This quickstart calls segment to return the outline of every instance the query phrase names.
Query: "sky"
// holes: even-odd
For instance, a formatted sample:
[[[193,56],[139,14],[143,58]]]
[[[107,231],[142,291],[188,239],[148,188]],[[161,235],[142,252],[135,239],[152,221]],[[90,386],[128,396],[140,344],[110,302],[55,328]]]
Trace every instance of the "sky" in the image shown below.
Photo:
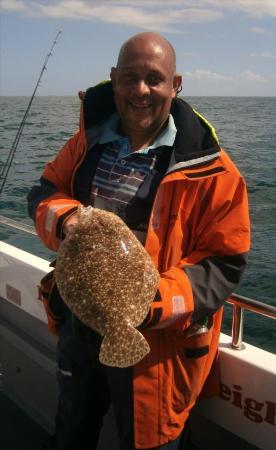
[[[0,95],[31,95],[34,89],[47,54],[48,54],[59,30],[63,30],[59,37],[42,78],[36,95],[77,95],[79,90],[83,90],[109,77],[110,69],[116,62],[120,46],[132,35],[145,31],[156,31],[168,39],[175,48],[177,59],[177,71],[183,75],[183,96],[276,96],[276,0],[143,0],[111,0],[107,1],[71,0],[0,0],[1,19],[0,70]]]

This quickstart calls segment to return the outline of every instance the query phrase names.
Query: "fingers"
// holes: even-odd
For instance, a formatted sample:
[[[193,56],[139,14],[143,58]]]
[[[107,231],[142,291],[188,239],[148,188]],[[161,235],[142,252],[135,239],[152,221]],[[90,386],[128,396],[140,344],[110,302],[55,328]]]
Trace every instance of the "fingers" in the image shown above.
[[[65,235],[65,236],[72,231],[72,230],[78,223],[79,222],[77,218],[77,214],[75,213],[74,213],[65,221],[62,228]]]

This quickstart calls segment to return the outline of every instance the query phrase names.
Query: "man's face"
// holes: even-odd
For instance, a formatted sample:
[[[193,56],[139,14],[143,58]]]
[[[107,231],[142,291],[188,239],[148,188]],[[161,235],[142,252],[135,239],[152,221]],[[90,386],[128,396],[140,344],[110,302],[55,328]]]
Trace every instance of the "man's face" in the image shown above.
[[[116,106],[121,119],[124,131],[128,133],[130,137],[140,134],[147,134],[159,129],[166,121],[170,111],[172,99],[176,96],[176,91],[181,82],[181,78],[174,75],[174,65],[172,55],[169,50],[159,45],[145,42],[140,42],[127,47],[119,60],[117,68],[112,68],[111,75],[115,97]]]

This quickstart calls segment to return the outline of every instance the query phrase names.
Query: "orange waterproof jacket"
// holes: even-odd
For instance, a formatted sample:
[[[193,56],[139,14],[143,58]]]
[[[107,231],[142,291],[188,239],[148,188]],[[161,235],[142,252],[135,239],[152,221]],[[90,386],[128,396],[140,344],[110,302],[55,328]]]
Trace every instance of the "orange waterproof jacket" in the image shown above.
[[[247,196],[244,179],[226,153],[219,147],[214,131],[202,116],[193,111],[187,103],[177,98],[173,103],[171,112],[178,129],[169,167],[157,190],[150,218],[145,247],[159,271],[161,276],[158,292],[151,306],[150,311],[141,328],[152,350],[134,369],[134,419],[136,448],[149,448],[159,446],[175,439],[180,433],[209,373],[217,351],[222,313],[222,305],[238,284],[246,262],[246,255],[249,250],[249,220]],[[115,108],[111,83],[106,83],[88,90],[82,103],[80,129],[67,143],[54,160],[45,167],[40,186],[35,186],[29,195],[29,210],[35,221],[38,234],[48,248],[56,250],[62,238],[62,224],[84,200],[84,180],[99,157],[93,147],[102,125]]]

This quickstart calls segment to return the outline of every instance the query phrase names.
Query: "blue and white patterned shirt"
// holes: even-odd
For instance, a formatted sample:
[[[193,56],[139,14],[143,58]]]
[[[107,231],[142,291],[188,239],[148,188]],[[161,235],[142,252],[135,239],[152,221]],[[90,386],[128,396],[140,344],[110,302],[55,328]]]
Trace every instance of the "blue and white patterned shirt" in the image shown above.
[[[105,146],[94,176],[91,187],[91,203],[94,207],[114,212],[133,230],[143,244],[147,227],[154,194],[167,168],[176,134],[176,129],[172,115],[169,116],[168,124],[151,146],[132,152],[129,139],[118,134],[120,119],[118,114],[114,113],[106,122],[99,137],[98,143]]]

